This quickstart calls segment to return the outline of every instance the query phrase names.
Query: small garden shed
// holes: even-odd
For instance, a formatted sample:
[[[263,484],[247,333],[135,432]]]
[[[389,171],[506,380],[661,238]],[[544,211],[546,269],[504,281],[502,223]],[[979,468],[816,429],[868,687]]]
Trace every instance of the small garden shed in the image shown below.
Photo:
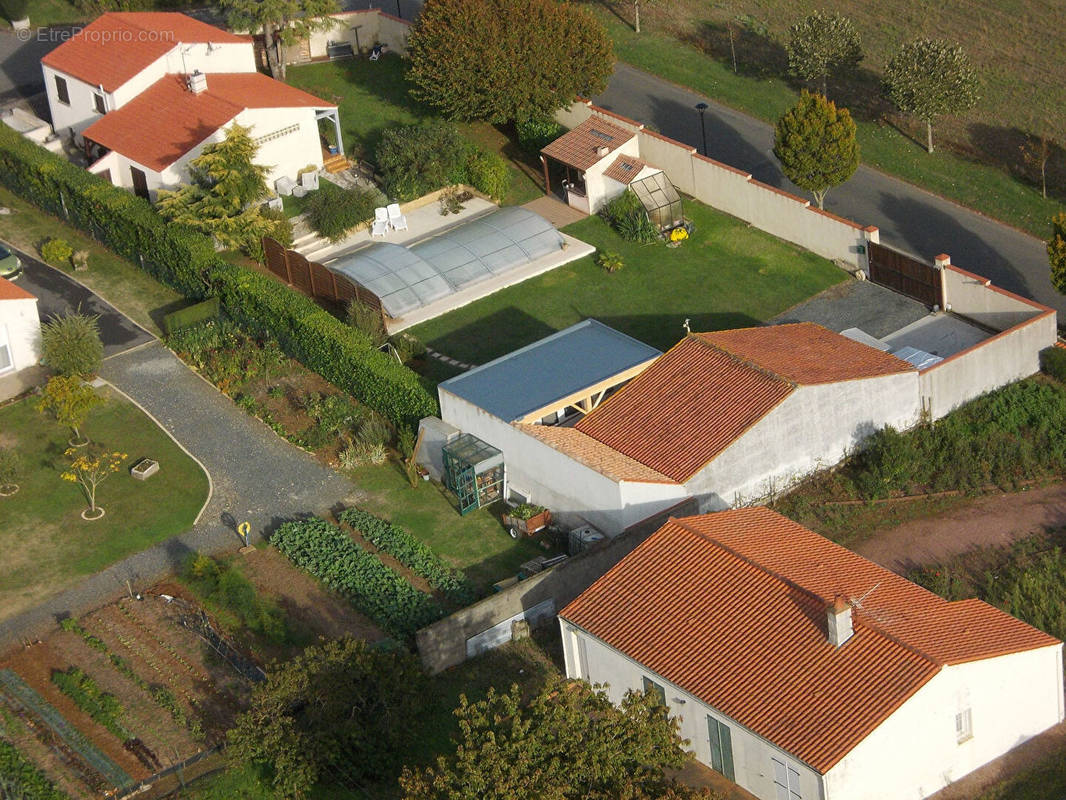
[[[464,515],[479,508],[495,503],[502,498],[504,478],[504,457],[501,451],[470,434],[464,434],[442,447],[444,470],[444,485],[455,494],[459,502],[460,513]]]

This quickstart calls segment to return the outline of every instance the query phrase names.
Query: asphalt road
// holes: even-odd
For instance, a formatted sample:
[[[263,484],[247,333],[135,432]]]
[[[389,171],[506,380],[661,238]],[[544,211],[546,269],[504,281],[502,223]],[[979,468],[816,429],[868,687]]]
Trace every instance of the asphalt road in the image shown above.
[[[865,225],[878,226],[882,243],[931,262],[935,254],[948,253],[954,264],[991,279],[996,284],[1055,308],[1066,319],[1066,298],[1052,287],[1043,241],[867,167],[860,167],[851,180],[828,193],[825,209]],[[667,82],[619,62],[607,90],[593,100],[602,107],[653,126],[664,135],[700,148],[700,129],[695,104],[703,100],[710,106],[705,116],[708,156],[751,173],[756,179],[804,197],[808,196],[782,176],[772,150],[772,127],[743,113],[715,104],[713,100]]]

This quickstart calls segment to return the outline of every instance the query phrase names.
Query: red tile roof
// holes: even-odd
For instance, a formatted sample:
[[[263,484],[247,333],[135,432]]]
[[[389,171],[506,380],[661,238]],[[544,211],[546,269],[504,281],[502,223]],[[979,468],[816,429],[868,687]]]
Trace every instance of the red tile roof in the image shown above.
[[[42,63],[94,86],[102,85],[108,93],[118,88],[179,44],[202,43],[252,43],[250,38],[229,33],[180,13],[164,12],[110,12],[101,16],[43,58]]]
[[[747,508],[669,521],[563,610],[560,615],[824,774],[946,665],[1057,645],[1059,641],[977,600],[949,602],[765,508]],[[826,608],[841,595],[853,606],[854,635],[837,648],[828,643]]]
[[[164,170],[247,108],[336,107],[331,103],[258,73],[207,74],[207,90],[196,95],[186,89],[184,77],[179,75],[165,76],[124,106],[105,115],[84,131],[85,137],[154,171]],[[271,132],[252,130],[252,137]]]
[[[624,155],[620,155],[604,172],[604,175],[626,185],[632,182],[645,166],[648,164],[641,159]]]
[[[0,300],[37,299],[36,296],[23,289],[11,281],[4,278],[0,277]]]
[[[553,448],[613,480],[649,483],[675,483],[677,482],[645,465],[603,444],[572,427],[525,424],[515,424],[517,429],[549,445]]]
[[[679,482],[685,482],[783,400],[794,388],[789,382],[775,375],[759,370],[693,336],[684,339],[577,424],[578,430]]]
[[[800,385],[813,385],[916,371],[914,366],[894,356],[843,336],[810,321],[792,324],[758,327],[696,334],[699,338],[752,364]]]
[[[598,117],[591,117],[542,149],[541,154],[580,170],[585,170],[600,161],[623,144],[637,136],[632,132]],[[600,156],[597,151],[599,147],[606,147],[608,152]]]
[[[795,385],[824,383],[917,371],[915,367],[902,360],[811,323],[801,323],[689,335],[575,426],[580,431],[677,481],[687,481],[775,407],[793,390]]]

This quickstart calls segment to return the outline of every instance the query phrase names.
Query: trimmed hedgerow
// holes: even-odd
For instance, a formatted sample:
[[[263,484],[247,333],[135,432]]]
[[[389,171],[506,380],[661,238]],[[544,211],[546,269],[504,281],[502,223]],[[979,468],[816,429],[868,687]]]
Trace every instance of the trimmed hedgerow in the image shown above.
[[[394,557],[400,562],[425,579],[454,603],[466,605],[476,600],[476,592],[465,575],[460,571],[447,566],[428,546],[405,530],[368,512],[358,509],[346,509],[339,514],[340,520],[358,531],[375,546]]]
[[[407,638],[420,628],[437,620],[443,615],[443,610],[434,598],[416,589],[401,576],[359,545],[343,530],[320,517],[284,523],[271,538],[271,544],[296,564],[323,582],[326,586],[344,596],[358,609],[366,614],[388,633]]]
[[[5,789],[10,790],[13,797],[20,797],[26,800],[69,800],[68,796],[56,788],[48,778],[29,761],[9,742],[0,737],[0,796],[7,797]]]
[[[195,301],[218,295],[227,315],[258,333],[268,333],[278,340],[287,353],[398,425],[410,425],[425,416],[437,414],[437,403],[415,373],[371,346],[369,340],[317,306],[311,299],[256,271],[224,261],[207,237],[179,225],[165,223],[148,202],[99,178],[22,138],[7,126],[0,126],[0,181],[21,196],[87,232],[164,283]]]

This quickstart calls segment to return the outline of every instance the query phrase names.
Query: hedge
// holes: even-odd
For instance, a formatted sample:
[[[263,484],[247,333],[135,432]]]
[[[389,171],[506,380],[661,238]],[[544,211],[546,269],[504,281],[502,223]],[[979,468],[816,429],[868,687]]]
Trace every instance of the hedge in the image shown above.
[[[437,402],[415,373],[371,346],[369,339],[323,310],[310,299],[260,272],[224,261],[207,237],[179,225],[165,223],[148,202],[120,189],[28,141],[7,126],[0,126],[0,182],[36,205],[87,232],[161,281],[195,301],[218,295],[227,315],[257,332],[271,334],[291,356],[398,425],[414,425],[421,417],[438,414]]]
[[[0,796],[6,797],[5,790],[21,792],[12,796],[20,796],[28,800],[69,800],[68,796],[56,788],[47,777],[30,762],[9,742],[0,737]]]
[[[449,600],[461,605],[468,605],[476,599],[476,591],[462,572],[448,566],[423,542],[404,529],[363,510],[347,509],[339,513],[340,520],[358,531],[376,547],[394,557],[447,596]]]
[[[1056,346],[1052,346],[1041,351],[1040,355],[1041,367],[1044,372],[1061,381],[1066,382],[1066,348]]]
[[[320,517],[284,523],[271,537],[271,544],[296,564],[323,582],[326,586],[342,595],[358,609],[366,614],[388,633],[405,638],[443,616],[443,610],[434,598],[416,589],[401,576],[359,545],[343,530]]]
[[[195,326],[208,321],[215,320],[219,317],[221,311],[219,298],[215,296],[203,301],[167,314],[163,317],[163,327],[168,337],[178,331]]]

